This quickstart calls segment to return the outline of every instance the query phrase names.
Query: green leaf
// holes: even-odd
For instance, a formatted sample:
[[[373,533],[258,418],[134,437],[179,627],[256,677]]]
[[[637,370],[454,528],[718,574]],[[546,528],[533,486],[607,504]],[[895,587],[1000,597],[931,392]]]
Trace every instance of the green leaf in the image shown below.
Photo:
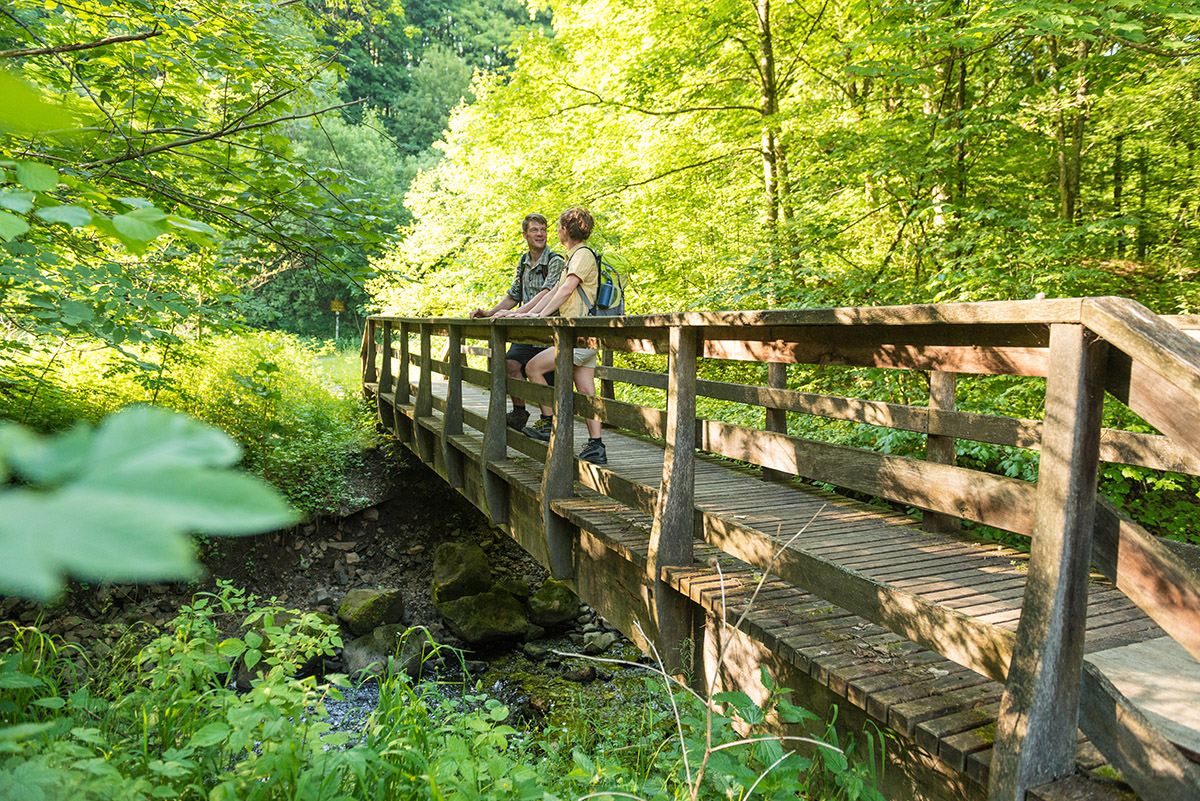
[[[33,192],[13,192],[7,191],[0,193],[0,207],[16,213],[23,214],[28,213],[33,207],[33,202],[36,196]]]
[[[50,709],[60,709],[64,707],[66,702],[63,698],[55,696],[52,696],[36,699],[31,703],[34,705]]]
[[[129,239],[144,242],[148,242],[167,232],[168,228],[162,221],[166,219],[165,213],[160,210],[152,208],[139,208],[125,214],[114,216],[111,221],[115,229]]]
[[[39,209],[36,214],[40,219],[50,223],[60,222],[75,228],[84,227],[92,221],[92,214],[88,209],[74,205],[61,205]]]
[[[107,743],[99,729],[95,728],[76,727],[71,729],[71,734],[80,741],[102,746],[107,745]]]
[[[25,233],[29,230],[29,226],[26,221],[6,211],[0,211],[0,240],[9,241]]]
[[[16,177],[18,183],[35,192],[48,192],[56,189],[59,182],[57,170],[49,166],[36,162],[18,162],[16,166]]]
[[[188,219],[174,215],[170,215],[166,217],[166,221],[172,226],[179,229],[196,233],[212,235],[216,233],[215,229],[208,225],[202,222]]]
[[[165,410],[142,408],[115,414],[94,434],[84,426],[57,438],[42,439],[12,426],[0,430],[0,463],[7,463],[42,491],[27,487],[0,490],[0,591],[47,599],[60,589],[64,573],[86,578],[136,581],[188,578],[196,572],[192,544],[186,533],[248,533],[279,527],[295,520],[295,514],[275,492],[258,480],[241,474],[216,471],[205,464],[228,464],[237,453],[236,446],[221,432]]]
[[[241,458],[241,448],[222,431],[199,421],[155,407],[142,406],[128,409],[105,419],[97,429],[83,468],[83,473],[137,472],[172,467],[222,467],[234,464]]]
[[[227,724],[222,722],[213,722],[204,726],[195,733],[189,742],[190,747],[200,748],[213,746],[225,741],[233,729]]]
[[[44,686],[44,681],[36,677],[21,673],[15,672],[5,672],[0,674],[0,689],[30,689]]]

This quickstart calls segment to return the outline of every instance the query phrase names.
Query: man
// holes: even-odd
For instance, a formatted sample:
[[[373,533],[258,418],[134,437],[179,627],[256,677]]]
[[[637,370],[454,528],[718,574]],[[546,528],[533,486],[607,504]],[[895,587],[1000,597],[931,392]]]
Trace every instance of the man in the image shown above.
[[[562,212],[558,222],[558,240],[567,251],[566,272],[541,299],[526,310],[497,312],[498,317],[533,317],[559,315],[565,317],[580,317],[589,315],[589,308],[595,301],[599,277],[599,267],[595,254],[586,244],[593,230],[595,220],[586,209],[575,207]],[[576,348],[573,353],[574,379],[577,391],[586,396],[595,397],[595,369],[597,365],[597,350]],[[577,458],[599,465],[607,464],[606,448],[601,438],[601,422],[595,419],[585,419],[589,440]],[[531,382],[546,385],[548,373],[555,368],[554,351],[547,349],[532,358],[526,365],[526,372]],[[548,407],[542,407],[540,419],[524,432],[529,436],[542,441],[549,441],[552,424],[552,410]]]
[[[524,313],[538,304],[551,288],[557,284],[565,265],[563,257],[546,247],[548,228],[546,217],[537,213],[530,213],[523,219],[522,234],[529,248],[520,258],[513,282],[506,294],[500,298],[492,308],[486,310],[478,308],[471,311],[470,318],[492,317],[502,313]],[[509,377],[520,379],[524,376],[525,365],[539,352],[546,350],[546,346],[518,343],[512,343],[506,353],[506,372]],[[521,432],[529,418],[524,399],[512,395],[513,410],[506,415],[506,426]]]

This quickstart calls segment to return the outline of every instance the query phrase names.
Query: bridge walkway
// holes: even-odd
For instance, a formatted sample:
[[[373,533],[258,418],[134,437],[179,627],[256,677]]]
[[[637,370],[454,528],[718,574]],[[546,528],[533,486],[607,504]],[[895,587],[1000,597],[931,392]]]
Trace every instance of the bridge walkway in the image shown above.
[[[672,586],[714,616],[735,624],[773,653],[826,687],[839,705],[852,705],[876,723],[904,733],[947,767],[986,787],[995,727],[1004,686],[869,621],[763,571],[703,541],[696,540],[692,567],[667,568]],[[774,548],[811,553],[892,589],[903,590],[933,603],[1015,633],[1020,616],[1028,554],[996,543],[923,530],[915,519],[888,508],[861,502],[805,483],[764,481],[761,471],[715,457],[697,455],[694,480],[696,508],[716,518],[751,528]],[[1089,591],[1085,649],[1088,654],[1119,654],[1130,645],[1147,644],[1153,650],[1141,652],[1146,665],[1171,639],[1128,598],[1103,579],[1095,576]],[[556,510],[643,571],[648,563],[652,517],[579,484],[579,498],[554,502]],[[580,463],[582,469],[621,477],[648,495],[658,492],[666,450],[663,443],[609,429],[603,433],[610,462],[600,471]],[[544,466],[537,456],[539,445],[508,448],[501,470],[513,484],[534,498],[539,494]],[[1200,716],[1186,713],[1173,721],[1177,744],[1200,752]],[[456,447],[474,461],[482,460],[483,432],[468,428],[454,438]],[[1076,756],[1081,771],[1096,771],[1108,762],[1082,735]],[[463,389],[463,409],[486,417],[491,393],[466,385]],[[418,420],[435,437],[443,435],[440,413]],[[432,380],[435,406],[444,405],[446,381]],[[1200,681],[1200,665],[1185,655],[1181,668]],[[575,442],[586,440],[586,426],[575,420]],[[420,379],[414,370],[410,378],[414,396]]]
[[[837,710],[837,729],[847,734],[879,725],[888,737],[886,791],[896,798],[1057,801],[1116,798],[1131,788],[1143,799],[1200,800],[1200,563],[1192,549],[1158,538],[1099,492],[1102,465],[1125,465],[1143,473],[1200,477],[1200,317],[1163,317],[1120,297],[919,306],[712,312],[606,318],[479,320],[377,316],[367,320],[362,345],[364,392],[377,403],[380,423],[627,635],[702,686],[765,698],[764,668],[818,716]],[[508,377],[502,355],[511,341],[554,344],[557,373],[570,373],[572,347],[593,347],[618,356],[597,368],[597,397]],[[559,409],[548,446],[504,428],[507,394]],[[1035,455],[1038,477],[1028,481],[958,463],[958,454],[994,448]],[[837,420],[867,433],[858,447],[797,435],[789,421]],[[598,467],[575,459],[585,431],[575,414],[604,421],[610,463]],[[1014,391],[1033,420],[1010,415],[1003,399],[982,412],[957,410],[955,399],[979,397]],[[1029,538],[1029,555],[962,534],[973,523]],[[926,447],[890,454],[883,430],[923,439]],[[835,486],[870,504],[823,490]],[[921,514],[920,526],[897,509]]]

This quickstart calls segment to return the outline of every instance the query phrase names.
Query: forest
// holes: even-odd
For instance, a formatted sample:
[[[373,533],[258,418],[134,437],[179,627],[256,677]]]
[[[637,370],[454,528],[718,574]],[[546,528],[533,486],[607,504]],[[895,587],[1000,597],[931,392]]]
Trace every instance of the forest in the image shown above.
[[[522,249],[521,219],[584,205],[596,216],[595,244],[628,265],[628,312],[806,308],[1125,295],[1161,314],[1200,314],[1200,125],[1200,2],[1145,0],[302,0],[10,0],[0,12],[0,594],[59,604],[86,583],[194,578],[198,569],[195,533],[212,537],[276,530],[335,510],[351,492],[344,476],[378,439],[372,412],[359,403],[358,336],[371,313],[461,316],[503,294]],[[354,748],[328,753],[300,720],[330,689],[290,683],[288,668],[333,645],[337,633],[311,622],[290,627],[269,684],[282,700],[209,691],[227,658],[257,647],[219,632],[214,615],[265,613],[230,588],[179,611],[177,634],[128,643],[127,661],[82,681],[74,654],[35,627],[9,625],[0,662],[0,787],[40,800],[81,787],[92,797],[444,797],[557,797],[598,790],[693,798],[709,794],[874,798],[865,765],[840,755],[808,760],[797,782],[758,783],[752,771],[717,789],[684,769],[691,749],[711,749],[713,720],[700,710],[660,754],[662,719],[625,731],[627,753],[574,753],[521,740],[492,704],[447,718],[402,677],[386,687],[391,717]],[[1105,464],[1100,489],[1157,535],[1197,543],[1200,484],[1194,477]],[[908,403],[929,389],[871,368],[830,375],[817,369],[790,372],[790,387]],[[961,383],[959,409],[1039,418],[1040,394],[996,379]],[[795,418],[791,433],[903,454],[921,452],[920,436],[879,441],[874,428]],[[961,462],[1015,477],[1036,477],[1037,453],[961,442]],[[296,749],[254,750],[276,718],[292,721],[269,736]],[[1114,403],[1107,421],[1137,430],[1151,429]],[[151,722],[137,716],[147,706],[170,710]],[[737,700],[743,724],[763,713]],[[777,756],[766,748],[748,760],[764,766]],[[780,693],[775,708],[803,718]],[[286,789],[259,780],[288,774]],[[708,378],[734,368],[705,364]]]

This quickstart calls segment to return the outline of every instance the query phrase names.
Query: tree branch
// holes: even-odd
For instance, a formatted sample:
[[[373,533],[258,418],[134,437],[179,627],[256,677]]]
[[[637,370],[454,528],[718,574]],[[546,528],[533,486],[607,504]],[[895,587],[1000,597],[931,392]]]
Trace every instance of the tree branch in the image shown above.
[[[9,58],[64,53],[102,47],[119,43],[144,40],[162,35],[163,31],[155,29],[147,32],[105,38],[88,42],[75,43],[50,47],[18,49],[0,51],[0,58]]]
[[[1109,41],[1157,56],[1169,58],[1185,58],[1200,53],[1200,48],[1191,48],[1186,50],[1174,51],[1169,51],[1158,48],[1119,37],[1110,35],[1105,37]]]
[[[763,113],[759,107],[735,104],[730,105],[696,106],[665,110],[659,110],[649,109],[606,99],[598,93],[592,90],[576,86],[564,81],[562,84],[573,90],[596,98],[596,103],[583,103],[576,107],[592,105],[609,105],[653,116],[673,116],[703,111],[749,111],[758,114]]]
[[[316,111],[279,117],[264,121],[231,128],[226,127],[217,131],[178,140],[147,149],[139,153],[131,153],[81,165],[84,169],[112,165],[204,141],[212,140],[279,123],[316,116],[331,111],[362,104],[367,101],[365,97],[355,101],[329,106]]]
[[[628,182],[596,195],[585,198],[584,205],[591,205],[603,198],[611,196],[632,188],[646,185],[666,177],[688,170],[708,165],[742,153],[752,153],[759,157],[762,151],[757,148],[748,148],[744,147],[735,149],[715,157],[663,171],[648,178],[638,181]]]

